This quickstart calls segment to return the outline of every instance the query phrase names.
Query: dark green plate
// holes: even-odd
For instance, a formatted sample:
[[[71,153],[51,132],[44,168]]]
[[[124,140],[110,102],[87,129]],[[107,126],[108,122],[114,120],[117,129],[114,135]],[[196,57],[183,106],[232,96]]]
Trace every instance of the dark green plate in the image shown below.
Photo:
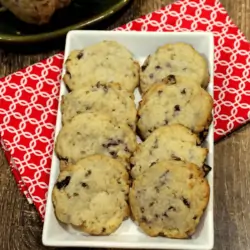
[[[109,17],[121,9],[131,1],[129,0],[73,0],[71,5],[63,9],[56,12],[52,18],[49,24],[39,27],[34,25],[30,25],[20,21],[16,18],[8,11],[0,12],[0,41],[10,43],[25,43],[46,41],[63,36],[69,31],[75,29],[81,29],[101,21]]]

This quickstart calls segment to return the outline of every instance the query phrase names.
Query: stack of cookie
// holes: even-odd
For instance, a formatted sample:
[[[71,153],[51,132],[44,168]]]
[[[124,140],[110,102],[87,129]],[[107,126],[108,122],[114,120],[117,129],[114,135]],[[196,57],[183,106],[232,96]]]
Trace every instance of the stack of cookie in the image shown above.
[[[209,150],[199,145],[205,138],[212,120],[213,99],[205,89],[209,82],[208,66],[205,59],[190,45],[182,43],[168,44],[158,48],[154,54],[149,56],[141,68],[140,81],[140,88],[143,95],[139,106],[138,115],[139,119],[137,125],[139,134],[144,141],[139,146],[131,159],[132,169],[131,174],[134,180],[130,193],[130,205],[134,219],[149,236],[163,236],[171,238],[188,238],[193,234],[208,203],[210,190],[208,182],[205,177],[210,169],[204,165]]]
[[[165,45],[159,48],[154,54],[149,56],[141,68],[127,49],[119,43],[112,41],[103,41],[82,50],[72,51],[67,59],[64,80],[69,90],[68,94],[63,96],[61,105],[62,117],[62,127],[56,140],[55,150],[60,160],[61,171],[53,191],[53,202],[58,220],[64,223],[73,225],[92,235],[108,235],[115,231],[129,215],[131,210],[133,220],[150,236],[160,235],[172,238],[186,238],[193,234],[207,205],[209,198],[209,186],[205,177],[208,169],[204,164],[209,150],[200,146],[206,135],[212,119],[212,98],[205,90],[209,80],[208,67],[205,59],[188,44],[181,43]],[[142,95],[142,99],[137,112],[133,92],[139,84]],[[140,145],[136,141],[136,130],[143,141]],[[133,183],[129,194],[129,173]]]
[[[133,93],[139,82],[140,65],[133,59],[132,55],[125,47],[114,41],[104,41],[88,47],[83,50],[72,51],[66,61],[66,73],[64,77],[64,81],[69,90],[68,94],[62,97],[61,107],[62,119],[62,127],[57,137],[55,149],[59,159],[61,171],[52,193],[56,216],[63,223],[70,224],[91,235],[108,235],[115,231],[121,224],[123,220],[129,217],[130,211],[128,203],[129,185],[129,177],[128,170],[130,166],[130,159],[137,146],[135,131],[136,130],[137,114]]]

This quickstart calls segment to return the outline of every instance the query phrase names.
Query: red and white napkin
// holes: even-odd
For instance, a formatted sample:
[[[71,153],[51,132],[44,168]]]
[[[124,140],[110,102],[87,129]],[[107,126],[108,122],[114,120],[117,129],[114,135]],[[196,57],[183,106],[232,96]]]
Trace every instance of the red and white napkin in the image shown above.
[[[49,178],[54,137],[54,127],[56,121],[63,55],[61,53],[21,70],[0,80],[0,137],[6,156],[19,187],[30,203],[34,203],[42,218],[44,217]],[[228,16],[224,8],[218,0],[181,0],[174,3],[122,26],[117,30],[156,31],[209,31],[214,33],[215,41],[215,62],[214,95],[215,102],[214,109],[215,142],[248,121],[250,117],[250,45],[244,36]]]

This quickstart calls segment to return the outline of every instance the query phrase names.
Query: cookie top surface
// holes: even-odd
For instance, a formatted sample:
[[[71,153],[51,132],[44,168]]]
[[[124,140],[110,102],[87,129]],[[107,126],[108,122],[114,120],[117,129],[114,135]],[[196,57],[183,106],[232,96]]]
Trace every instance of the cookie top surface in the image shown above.
[[[131,163],[133,166],[131,173],[133,178],[135,178],[153,166],[158,162],[165,160],[172,160],[189,162],[194,164],[199,167],[203,167],[205,161],[208,153],[208,149],[197,146],[199,142],[197,135],[193,134],[190,130],[185,127],[181,125],[172,125],[161,127],[156,130],[142,143],[138,147],[131,159]]]
[[[114,41],[103,41],[85,48],[82,50],[76,50],[71,52],[66,61],[66,73],[64,76],[64,81],[71,91],[86,86],[90,86],[94,85],[98,82],[105,83],[116,82],[120,83],[123,88],[131,92],[138,86],[139,82],[139,75],[140,67],[139,63],[134,60],[132,54],[122,45]]]
[[[57,137],[55,149],[59,158],[70,163],[75,163],[79,160],[87,156],[95,154],[102,154],[128,161],[135,150],[137,146],[136,137],[132,129],[125,124],[118,125],[112,121],[110,116],[98,113],[84,113],[76,116],[68,123],[62,127]]]
[[[206,179],[202,177],[202,172],[193,164],[174,161],[162,161],[141,175],[134,181],[129,197],[132,213],[135,220],[143,230],[146,233],[151,236],[156,236],[160,235],[172,238],[187,238],[193,234],[208,203],[210,190],[209,185]]]
[[[116,230],[121,224],[124,219],[129,216],[129,210],[127,202],[129,190],[129,177],[123,166],[118,161],[106,156],[100,155],[94,155],[85,158],[72,165],[61,172],[53,189],[52,198],[56,216],[61,222],[74,225],[84,232],[94,235],[108,235]]]
[[[138,111],[139,119],[137,124],[139,129],[140,135],[143,139],[147,138],[154,130],[162,126],[174,124],[179,124],[183,125],[196,133],[201,133],[208,128],[212,120],[213,99],[206,91],[199,86],[187,80],[174,85],[166,85],[163,83],[154,85],[147,91],[142,100]]]
[[[205,58],[200,55],[191,45],[184,43],[177,43],[173,44],[167,44],[160,47],[156,50],[156,52],[148,57],[141,68],[140,79],[140,88],[143,93],[147,91],[150,86],[155,83],[165,82],[165,78],[169,75],[176,75],[188,77],[193,80],[196,84],[206,88],[209,82],[209,75],[208,66]]]
[[[78,114],[82,113],[91,112],[98,112],[110,115],[117,123],[117,124],[124,123],[130,126],[135,131],[137,111],[135,106],[133,94],[129,94],[126,90],[122,89],[120,85],[116,83],[106,84],[97,83],[96,85],[84,87],[80,89],[75,90],[64,96],[63,96],[61,108],[62,114],[63,124],[67,123],[74,117]]]

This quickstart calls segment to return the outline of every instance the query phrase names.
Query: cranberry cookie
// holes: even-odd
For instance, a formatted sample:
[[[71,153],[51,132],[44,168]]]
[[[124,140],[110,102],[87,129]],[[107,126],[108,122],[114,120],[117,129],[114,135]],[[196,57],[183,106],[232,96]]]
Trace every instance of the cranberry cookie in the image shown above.
[[[73,91],[63,97],[61,106],[63,123],[64,124],[68,123],[74,117],[78,114],[82,113],[91,112],[98,112],[110,115],[116,123],[125,123],[135,130],[136,124],[137,111],[135,106],[133,93],[129,95],[127,91],[121,88],[120,84],[114,83],[108,84],[104,84],[98,83],[93,86],[87,86]]]
[[[139,108],[138,113],[139,118],[137,124],[141,137],[145,139],[156,129],[163,126],[174,124],[181,124],[188,128],[193,132],[200,135],[203,138],[206,133],[211,123],[212,119],[213,100],[209,93],[199,86],[188,79],[177,80],[178,84],[169,85],[163,84],[165,83],[156,84],[150,88],[144,96]],[[176,79],[180,79],[177,76]]]
[[[196,145],[199,144],[199,138],[188,129],[181,125],[170,125],[168,126],[160,127],[151,134],[147,139],[147,140],[140,144],[131,159],[131,163],[133,167],[131,173],[133,178],[135,178],[153,166],[158,162],[165,160],[172,160],[189,162],[195,164],[202,169],[208,153],[208,149]]]
[[[139,82],[139,75],[140,67],[139,63],[134,60],[132,54],[122,45],[114,41],[103,41],[96,44],[87,47],[82,50],[76,50],[72,51],[66,61],[66,73],[64,76],[64,81],[70,90],[75,90],[87,86],[92,86],[99,82],[103,83],[116,82],[120,83],[123,88],[131,92],[138,86]]]
[[[170,75],[184,76],[191,79],[198,85],[206,88],[209,82],[209,75],[208,66],[206,61],[204,57],[199,54],[191,45],[184,43],[177,43],[173,44],[167,44],[158,48],[155,53],[149,56],[146,60],[141,68],[140,79],[140,88],[143,94],[148,90],[151,85],[162,82],[166,83],[166,77]]]
[[[130,127],[125,124],[118,125],[112,121],[110,116],[98,113],[84,113],[76,116],[68,123],[63,126],[58,135],[56,141],[55,149],[58,156],[64,163],[73,164],[89,155],[98,154],[102,154],[120,159],[123,162],[128,162],[132,154],[135,150],[137,146],[135,134]]]
[[[93,235],[108,235],[115,231],[121,224],[123,220],[129,216],[129,208],[127,202],[129,190],[129,178],[128,174],[120,162],[109,157],[101,155],[96,155],[87,157],[79,161],[75,164],[67,168],[61,172],[53,189],[52,198],[56,216],[58,220],[66,224],[70,224],[77,227],[84,232]]]
[[[163,161],[158,163],[138,177],[133,183],[133,185],[130,191],[129,198],[132,214],[134,219],[139,225],[144,232],[150,236],[160,236],[172,238],[189,238],[194,233],[202,215],[208,204],[210,192],[210,188],[207,180],[203,177],[203,173],[199,170],[197,166],[189,163],[184,163],[180,161]]]

